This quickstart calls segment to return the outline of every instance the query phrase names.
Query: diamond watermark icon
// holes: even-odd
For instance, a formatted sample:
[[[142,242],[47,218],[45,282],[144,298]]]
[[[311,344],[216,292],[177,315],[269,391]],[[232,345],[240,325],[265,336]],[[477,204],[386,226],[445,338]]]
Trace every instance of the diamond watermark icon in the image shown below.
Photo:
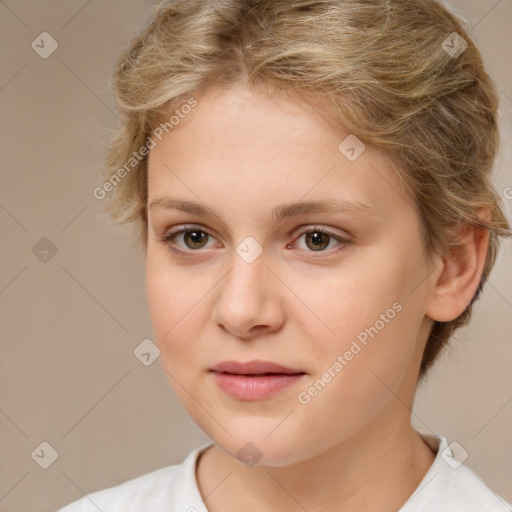
[[[452,32],[442,43],[442,48],[454,59],[460,56],[468,47],[467,41],[456,32]]]
[[[468,453],[460,444],[455,441],[453,441],[442,451],[441,456],[444,461],[453,469],[456,469],[460,467],[468,457]]]
[[[252,467],[261,459],[262,455],[261,451],[251,442],[247,442],[236,454],[237,459],[244,463],[247,467]]]
[[[38,464],[41,468],[46,469],[52,465],[58,457],[58,452],[47,442],[41,442],[34,450],[31,454],[32,459]]]
[[[46,237],[42,237],[32,248],[32,253],[43,263],[47,263],[56,254],[58,249],[55,245],[50,239]]]
[[[42,32],[32,41],[31,46],[32,48],[41,58],[46,59],[51,56],[58,47],[58,42],[47,32]]]
[[[349,161],[355,161],[364,151],[366,147],[362,141],[357,138],[354,134],[351,134],[339,144],[338,149]]]
[[[149,366],[158,358],[160,354],[160,350],[152,340],[148,339],[144,339],[134,350],[133,352],[136,358],[145,366]]]
[[[243,260],[250,264],[256,260],[260,256],[264,249],[261,246],[253,237],[249,236],[244,239],[237,247],[236,251]]]

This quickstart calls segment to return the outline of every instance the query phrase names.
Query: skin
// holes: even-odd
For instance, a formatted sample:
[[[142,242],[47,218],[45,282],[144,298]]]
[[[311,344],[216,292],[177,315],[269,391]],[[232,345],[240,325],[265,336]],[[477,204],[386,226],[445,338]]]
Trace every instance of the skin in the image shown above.
[[[488,244],[488,233],[470,229],[462,237],[461,248],[427,262],[420,234],[420,220],[411,197],[403,190],[384,152],[370,146],[352,163],[337,148],[350,133],[334,129],[310,105],[280,94],[271,98],[237,85],[230,90],[210,89],[197,98],[198,106],[148,154],[148,205],[169,196],[210,206],[223,219],[179,211],[157,204],[149,207],[146,270],[148,305],[162,364],[176,395],[190,416],[215,444],[200,457],[196,470],[199,489],[210,512],[289,510],[328,511],[398,510],[416,489],[435,457],[411,425],[410,418],[422,353],[433,320],[449,320],[461,314],[478,286]],[[248,361],[256,358],[307,372],[298,383],[263,401],[243,401],[229,396],[218,387],[208,369],[224,360]],[[298,402],[298,395],[319,379],[365,328],[373,325],[397,302],[403,307],[307,405]],[[375,214],[347,212],[329,213],[306,213],[275,222],[270,213],[278,204],[322,200],[328,198],[365,203]],[[173,253],[173,242],[163,240],[170,229],[189,224],[210,234],[202,239],[178,234],[172,241],[189,256]],[[250,265],[236,253],[237,246],[249,235],[258,242],[263,251]],[[249,441],[262,453],[256,465],[248,467],[237,459],[237,452]],[[320,250],[310,238],[316,227],[330,232]],[[349,240],[345,245],[335,240],[336,236]]]

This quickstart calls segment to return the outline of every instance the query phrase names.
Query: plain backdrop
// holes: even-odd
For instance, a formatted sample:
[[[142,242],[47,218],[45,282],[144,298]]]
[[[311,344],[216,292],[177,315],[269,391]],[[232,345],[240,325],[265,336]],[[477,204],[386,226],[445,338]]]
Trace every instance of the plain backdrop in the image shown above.
[[[1,345],[0,390],[0,512],[51,512],[89,492],[111,486],[158,468],[181,462],[191,449],[208,440],[177,402],[158,360],[146,367],[132,353],[143,339],[152,338],[144,284],[144,255],[128,232],[112,225],[92,191],[99,184],[104,147],[117,120],[110,85],[113,62],[123,45],[140,30],[150,13],[150,0],[6,0],[1,2],[0,128],[2,169],[0,189],[1,261],[0,271]],[[512,502],[512,340],[512,243],[506,242],[481,299],[476,305],[471,325],[461,330],[416,395],[412,423],[422,431],[440,433],[461,445],[468,454],[466,462],[497,492]],[[467,20],[466,26],[485,58],[488,70],[500,87],[503,146],[496,165],[496,179],[510,219],[512,201],[504,191],[512,185],[512,75],[511,0],[460,0],[452,4]],[[57,50],[44,60],[31,45],[45,31],[59,44]],[[58,457],[46,470],[40,465],[53,457]]]

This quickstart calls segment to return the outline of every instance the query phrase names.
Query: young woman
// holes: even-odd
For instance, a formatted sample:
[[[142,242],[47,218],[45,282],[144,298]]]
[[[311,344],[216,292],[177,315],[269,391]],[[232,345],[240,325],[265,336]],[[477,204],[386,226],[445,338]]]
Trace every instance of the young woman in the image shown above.
[[[164,370],[180,402],[212,442],[193,451],[181,465],[166,467],[114,487],[90,494],[64,508],[60,512],[96,511],[215,512],[294,510],[316,512],[508,511],[512,508],[465,465],[455,459],[445,436],[417,432],[411,425],[411,411],[418,379],[423,378],[454,331],[469,320],[472,307],[493,267],[500,237],[511,235],[490,177],[498,145],[496,88],[485,69],[479,52],[457,19],[435,0],[344,0],[240,1],[179,0],[163,2],[151,22],[122,55],[115,76],[115,90],[122,121],[109,149],[105,184],[95,192],[109,197],[112,214],[118,222],[136,222],[146,250],[148,304]]]

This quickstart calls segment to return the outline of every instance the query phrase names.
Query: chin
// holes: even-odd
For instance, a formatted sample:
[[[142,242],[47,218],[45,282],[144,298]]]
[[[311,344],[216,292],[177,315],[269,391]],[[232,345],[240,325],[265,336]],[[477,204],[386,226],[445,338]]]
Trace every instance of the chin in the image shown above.
[[[297,448],[304,445],[284,431],[278,436],[276,432],[268,436],[269,429],[265,429],[265,432],[254,432],[254,436],[247,432],[243,435],[234,435],[231,437],[224,432],[220,435],[210,436],[213,440],[218,448],[233,459],[249,467],[260,466],[267,466],[278,467],[287,466],[303,459],[305,455]]]

